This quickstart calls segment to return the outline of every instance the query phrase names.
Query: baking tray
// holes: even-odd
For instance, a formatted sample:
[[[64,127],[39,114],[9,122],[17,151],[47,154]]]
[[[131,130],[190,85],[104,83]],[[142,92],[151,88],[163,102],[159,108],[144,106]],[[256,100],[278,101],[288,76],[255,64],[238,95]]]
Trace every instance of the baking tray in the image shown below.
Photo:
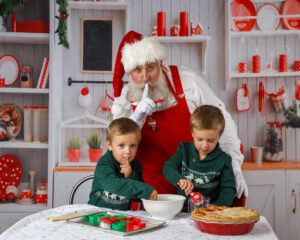
[[[141,232],[149,231],[163,226],[166,222],[165,221],[148,218],[145,218],[133,215],[127,214],[123,212],[113,211],[102,211],[98,212],[97,213],[97,214],[101,214],[118,215],[122,215],[128,217],[134,217],[139,218],[142,222],[146,223],[146,227],[141,229],[131,231],[127,232],[122,232],[114,230],[102,228],[99,226],[90,225],[87,221],[82,220],[83,216],[69,220],[67,222],[72,224],[76,224],[85,225],[94,229],[98,229],[101,231],[115,235],[126,236],[134,234]],[[85,216],[92,215],[90,214],[86,214]]]

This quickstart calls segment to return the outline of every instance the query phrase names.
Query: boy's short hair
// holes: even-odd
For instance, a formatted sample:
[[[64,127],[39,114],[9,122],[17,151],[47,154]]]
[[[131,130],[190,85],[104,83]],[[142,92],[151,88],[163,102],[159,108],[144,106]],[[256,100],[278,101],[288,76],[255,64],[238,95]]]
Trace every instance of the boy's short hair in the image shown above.
[[[138,137],[138,141],[142,140],[141,139],[141,131],[137,123],[132,120],[128,118],[119,118],[112,121],[107,129],[107,131],[106,140],[111,142],[113,137],[116,135],[125,135],[131,133],[136,133]]]
[[[211,129],[218,130],[221,136],[223,132],[225,127],[225,120],[221,110],[217,107],[210,105],[203,105],[195,109],[191,116],[190,123],[190,130],[193,131],[193,129],[203,130],[207,130]]]

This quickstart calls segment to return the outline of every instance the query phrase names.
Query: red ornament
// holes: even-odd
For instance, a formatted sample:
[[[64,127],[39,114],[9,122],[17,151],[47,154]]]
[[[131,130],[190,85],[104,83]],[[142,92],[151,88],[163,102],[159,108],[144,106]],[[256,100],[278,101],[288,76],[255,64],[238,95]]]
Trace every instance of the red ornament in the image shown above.
[[[87,86],[83,88],[82,87],[81,94],[84,96],[86,96],[89,92],[88,86]]]
[[[1,193],[0,196],[0,200],[1,198],[2,202],[5,202],[6,200],[6,194],[5,193]]]
[[[62,13],[62,15],[61,13],[59,18],[62,19],[66,18],[67,17],[66,13]]]
[[[14,199],[15,195],[12,193],[8,193],[7,195],[7,199],[10,200]]]

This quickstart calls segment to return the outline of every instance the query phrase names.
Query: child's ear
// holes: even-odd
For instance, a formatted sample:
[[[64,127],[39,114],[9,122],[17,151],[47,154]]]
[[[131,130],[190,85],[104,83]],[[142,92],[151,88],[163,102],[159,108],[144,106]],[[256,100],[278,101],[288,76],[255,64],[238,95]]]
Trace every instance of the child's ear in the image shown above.
[[[112,146],[110,141],[108,140],[106,140],[106,143],[109,150],[112,151]]]

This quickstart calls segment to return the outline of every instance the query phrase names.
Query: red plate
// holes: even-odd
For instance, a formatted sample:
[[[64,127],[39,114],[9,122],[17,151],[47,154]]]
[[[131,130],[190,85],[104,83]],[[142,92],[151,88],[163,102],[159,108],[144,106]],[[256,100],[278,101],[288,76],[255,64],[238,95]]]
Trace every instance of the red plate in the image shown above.
[[[202,221],[202,220],[191,217],[191,218],[195,223],[197,228],[203,232],[219,235],[242,235],[248,233],[253,229],[254,225],[259,219],[256,219],[252,221],[243,222],[227,223],[213,222],[212,220],[211,222],[207,221]]]
[[[231,16],[234,17],[256,16],[256,12],[254,4],[249,0],[234,0],[231,4]],[[234,31],[251,31],[255,25],[256,19],[234,19],[236,20],[233,20],[234,27],[233,25]]]
[[[281,11],[281,15],[300,15],[300,0],[286,0],[283,5]],[[284,28],[290,30],[299,30],[300,28],[300,17],[298,18],[289,18],[284,17],[282,20]]]
[[[12,185],[18,187],[21,181],[22,177],[22,167],[19,161],[15,156],[11,155],[4,155],[0,157],[0,193],[5,193],[7,186]]]
[[[14,56],[10,55],[3,55],[0,59],[0,77],[5,79],[5,86],[10,86],[14,84],[17,80],[19,75],[19,71],[20,67],[18,62],[16,58]]]

